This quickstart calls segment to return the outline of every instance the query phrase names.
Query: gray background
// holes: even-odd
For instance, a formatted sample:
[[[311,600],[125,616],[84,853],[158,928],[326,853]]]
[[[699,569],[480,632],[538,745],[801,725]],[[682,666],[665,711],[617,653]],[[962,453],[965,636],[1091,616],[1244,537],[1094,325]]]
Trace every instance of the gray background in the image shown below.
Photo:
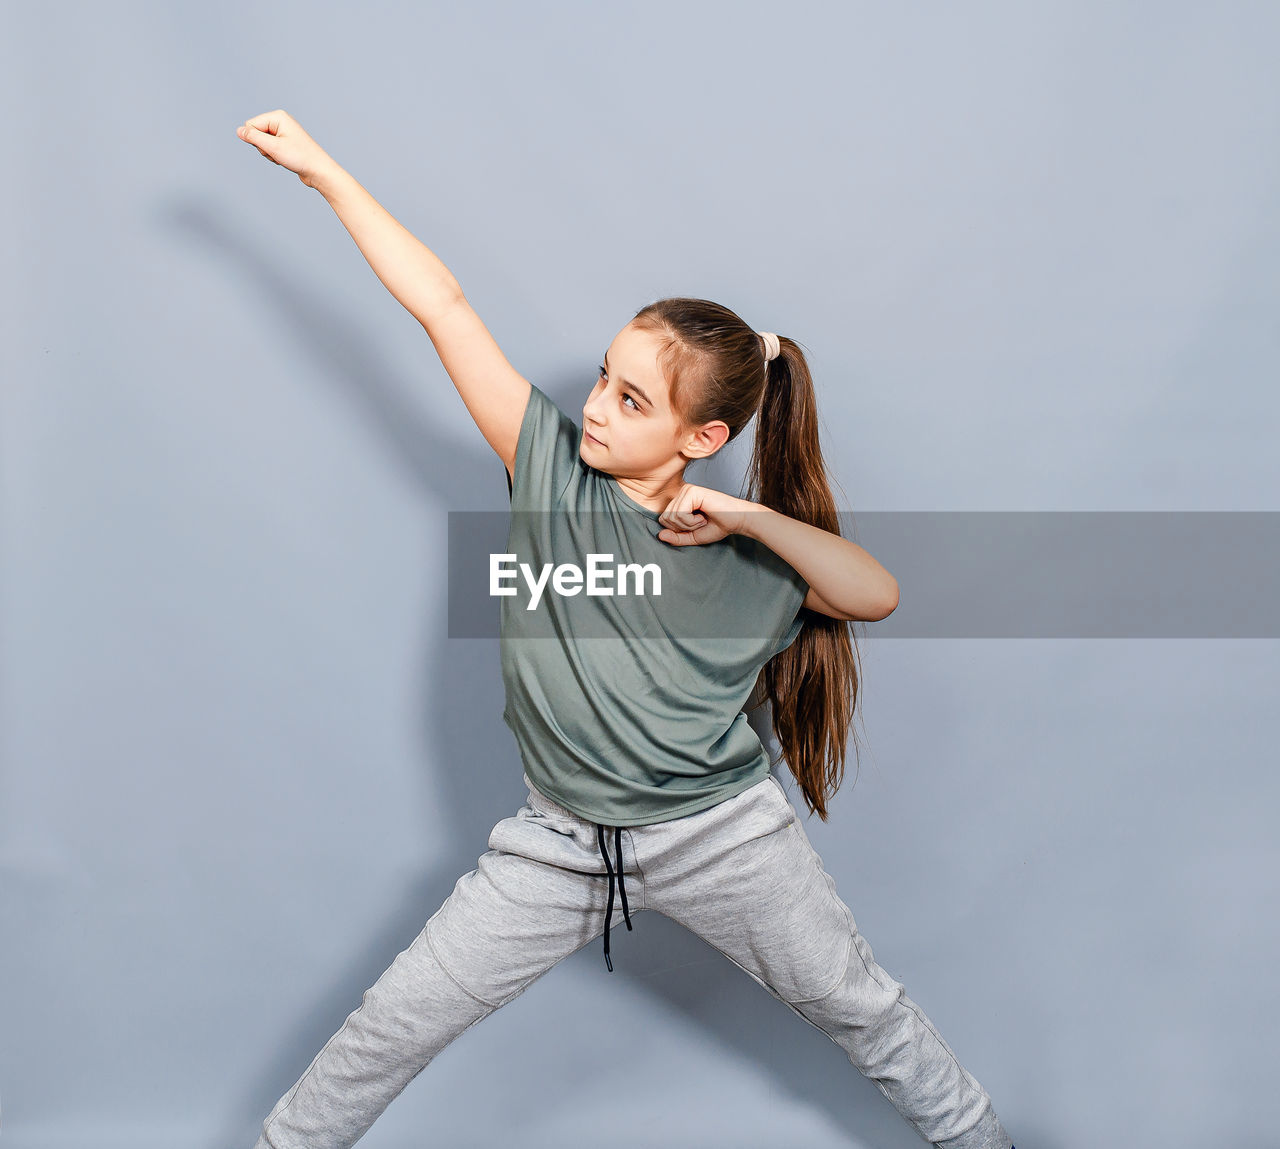
[[[1257,4],[627,5],[6,5],[0,64],[5,120],[0,721],[0,1085],[5,1143],[14,1149],[248,1147],[267,1111],[484,849],[488,831],[525,793],[502,709],[496,641],[447,638],[444,543],[448,510],[505,508],[504,470],[472,424],[422,329],[384,290],[322,198],[233,134],[246,117],[283,106],[453,270],[512,362],[578,418],[601,352],[638,306],[664,294],[706,295],[810,352],[839,503],[847,510],[1277,510],[1277,393],[1278,8]],[[988,1089],[1020,1149],[1274,1145],[1277,891],[1274,640],[893,640],[863,640],[862,764],[810,835],[874,949]],[[802,1146],[907,1148],[921,1142],[836,1048],[697,939],[652,913],[616,939],[616,973],[588,946],[452,1046],[389,1107],[361,1146]],[[736,491],[748,441],[713,479]],[[897,569],[907,614],[916,572]],[[1204,608],[1224,608],[1210,578]]]

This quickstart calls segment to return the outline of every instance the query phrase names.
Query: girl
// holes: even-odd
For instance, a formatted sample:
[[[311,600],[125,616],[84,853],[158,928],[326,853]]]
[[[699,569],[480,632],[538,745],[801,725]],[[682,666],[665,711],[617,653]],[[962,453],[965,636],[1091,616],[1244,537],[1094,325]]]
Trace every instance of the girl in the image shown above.
[[[880,967],[815,851],[745,712],[768,698],[775,733],[810,812],[823,818],[842,777],[846,737],[857,687],[848,622],[884,619],[897,605],[898,583],[869,553],[842,538],[819,447],[814,387],[798,344],[752,328],[723,306],[697,299],[665,299],[643,308],[610,343],[577,425],[508,363],[445,265],[392,217],[283,110],[247,120],[238,136],[324,196],[387,288],[421,322],[482,434],[505,464],[512,506],[508,551],[534,572],[554,560],[622,556],[618,594],[579,594],[560,566],[535,600],[517,589],[501,599],[501,657],[508,723],[522,756],[528,803],[493,827],[487,850],[268,1115],[255,1149],[335,1149],[353,1145],[408,1083],[448,1044],[602,932],[607,967],[616,893],[627,930],[633,914],[652,908],[689,927],[838,1045],[927,1142],[952,1149],[1013,1149],[987,1094],[896,980]],[[758,415],[748,499],[686,483],[684,469],[736,437]]]

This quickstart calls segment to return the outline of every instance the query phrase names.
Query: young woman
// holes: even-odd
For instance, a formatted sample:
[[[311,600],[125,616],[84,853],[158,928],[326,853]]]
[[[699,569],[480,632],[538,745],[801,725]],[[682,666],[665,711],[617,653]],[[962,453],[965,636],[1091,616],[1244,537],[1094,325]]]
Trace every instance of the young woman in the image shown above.
[[[752,328],[727,308],[701,299],[665,299],[642,308],[610,343],[578,425],[508,363],[446,267],[394,219],[285,112],[257,115],[237,131],[241,138],[323,194],[387,288],[421,322],[479,429],[506,466],[513,515],[508,547],[538,586],[500,599],[505,711],[523,762],[528,803],[493,827],[486,852],[269,1113],[255,1149],[337,1149],[354,1144],[406,1085],[449,1043],[603,932],[606,965],[617,894],[627,930],[633,914],[651,908],[686,925],[839,1046],[926,1141],[948,1149],[1012,1149],[988,1095],[897,981],[881,968],[822,864],[746,715],[755,702],[770,701],[774,733],[810,811],[822,818],[840,782],[857,681],[848,621],[884,619],[897,604],[897,582],[871,555],[842,537],[819,446],[814,386],[798,344]],[[749,497],[740,498],[683,481],[689,461],[710,457],[756,416]],[[580,563],[589,556],[620,557],[619,587],[582,592]]]

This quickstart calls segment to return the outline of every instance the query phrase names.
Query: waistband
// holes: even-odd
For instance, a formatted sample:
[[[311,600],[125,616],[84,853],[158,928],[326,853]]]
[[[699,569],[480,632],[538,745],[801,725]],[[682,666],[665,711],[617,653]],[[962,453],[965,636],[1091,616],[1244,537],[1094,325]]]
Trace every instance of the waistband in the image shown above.
[[[522,774],[523,780],[530,791],[537,796],[540,805],[547,806],[553,813],[582,822],[586,822],[583,818],[555,801],[543,792],[537,788],[526,772]]]

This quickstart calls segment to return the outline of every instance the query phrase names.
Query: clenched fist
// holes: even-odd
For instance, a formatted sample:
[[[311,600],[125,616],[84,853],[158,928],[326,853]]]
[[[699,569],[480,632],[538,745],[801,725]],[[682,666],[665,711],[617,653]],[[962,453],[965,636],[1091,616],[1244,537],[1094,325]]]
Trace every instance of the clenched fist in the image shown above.
[[[256,147],[263,156],[297,174],[304,184],[314,187],[314,178],[318,170],[326,163],[332,162],[328,155],[292,116],[281,109],[252,117],[237,129],[237,135],[243,140]]]

